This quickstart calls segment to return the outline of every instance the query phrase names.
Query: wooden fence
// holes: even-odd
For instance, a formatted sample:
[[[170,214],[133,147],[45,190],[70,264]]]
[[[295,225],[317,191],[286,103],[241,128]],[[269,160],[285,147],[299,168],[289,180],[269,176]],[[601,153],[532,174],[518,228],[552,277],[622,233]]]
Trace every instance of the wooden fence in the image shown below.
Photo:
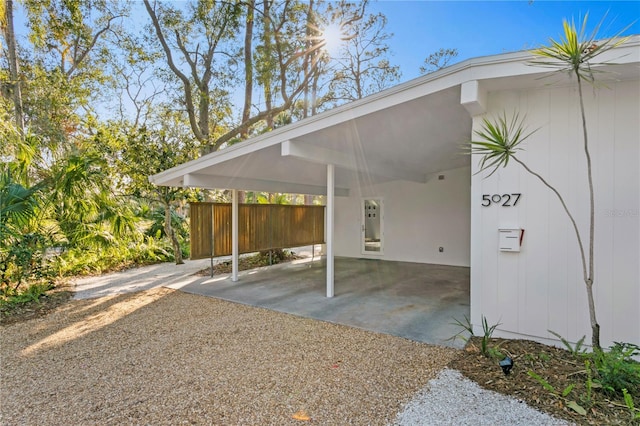
[[[239,204],[238,216],[239,254],[279,248],[285,248],[324,243],[324,206],[302,206],[259,204]],[[197,259],[230,255],[232,250],[231,231],[231,219],[232,205],[227,203],[190,203],[190,221],[191,259]]]

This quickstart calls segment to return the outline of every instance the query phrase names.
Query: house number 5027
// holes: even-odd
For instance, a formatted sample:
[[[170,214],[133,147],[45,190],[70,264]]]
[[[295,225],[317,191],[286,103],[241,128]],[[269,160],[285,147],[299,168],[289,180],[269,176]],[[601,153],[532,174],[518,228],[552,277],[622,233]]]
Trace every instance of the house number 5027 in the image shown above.
[[[494,195],[486,194],[482,194],[482,206],[487,207],[491,206],[493,204],[498,204],[505,207],[512,207],[516,206],[522,194],[520,193],[512,193],[510,194],[492,194]]]

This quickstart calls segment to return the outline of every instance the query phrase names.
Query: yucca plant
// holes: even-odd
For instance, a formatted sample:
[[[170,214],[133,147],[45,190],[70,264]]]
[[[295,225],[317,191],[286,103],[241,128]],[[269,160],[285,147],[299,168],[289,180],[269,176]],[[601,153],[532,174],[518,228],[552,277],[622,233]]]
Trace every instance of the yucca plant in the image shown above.
[[[593,61],[600,55],[624,43],[628,39],[619,37],[628,27],[624,29],[611,39],[597,40],[597,34],[603,22],[602,20],[588,36],[586,32],[588,13],[583,19],[581,27],[577,28],[575,22],[563,21],[563,34],[559,40],[550,39],[550,45],[531,51],[538,58],[531,63],[535,65],[554,68],[560,72],[568,73],[577,80],[584,149],[588,179],[590,219],[588,237],[588,256],[585,252],[584,240],[573,216],[560,193],[546,180],[517,157],[517,153],[521,150],[520,144],[536,131],[527,132],[523,117],[516,113],[508,119],[506,113],[494,120],[484,119],[481,129],[474,133],[481,139],[471,142],[471,153],[481,155],[480,171],[490,169],[492,175],[499,167],[506,167],[511,159],[519,164],[529,173],[537,178],[556,195],[571,222],[577,238],[583,269],[583,278],[586,286],[590,320],[592,331],[592,345],[594,349],[601,351],[600,338],[600,327],[597,321],[593,293],[594,273],[594,238],[595,218],[594,195],[591,160],[583,93],[583,82],[594,85],[596,81],[595,75],[598,71],[592,67]],[[604,60],[598,64],[611,63]]]

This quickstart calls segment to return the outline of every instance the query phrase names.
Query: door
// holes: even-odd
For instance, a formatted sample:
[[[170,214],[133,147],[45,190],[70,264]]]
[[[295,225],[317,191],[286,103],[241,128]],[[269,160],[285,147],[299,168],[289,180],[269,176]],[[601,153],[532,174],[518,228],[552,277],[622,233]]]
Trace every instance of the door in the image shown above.
[[[362,223],[361,230],[362,254],[383,254],[383,203],[381,198],[368,198],[362,200]]]

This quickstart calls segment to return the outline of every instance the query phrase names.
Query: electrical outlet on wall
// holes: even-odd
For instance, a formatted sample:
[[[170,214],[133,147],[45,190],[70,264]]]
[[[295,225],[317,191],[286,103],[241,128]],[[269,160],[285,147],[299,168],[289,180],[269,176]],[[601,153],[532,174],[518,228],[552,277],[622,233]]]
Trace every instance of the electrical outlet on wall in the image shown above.
[[[444,247],[440,246],[438,250],[439,250],[440,253],[443,253],[444,251]]]

